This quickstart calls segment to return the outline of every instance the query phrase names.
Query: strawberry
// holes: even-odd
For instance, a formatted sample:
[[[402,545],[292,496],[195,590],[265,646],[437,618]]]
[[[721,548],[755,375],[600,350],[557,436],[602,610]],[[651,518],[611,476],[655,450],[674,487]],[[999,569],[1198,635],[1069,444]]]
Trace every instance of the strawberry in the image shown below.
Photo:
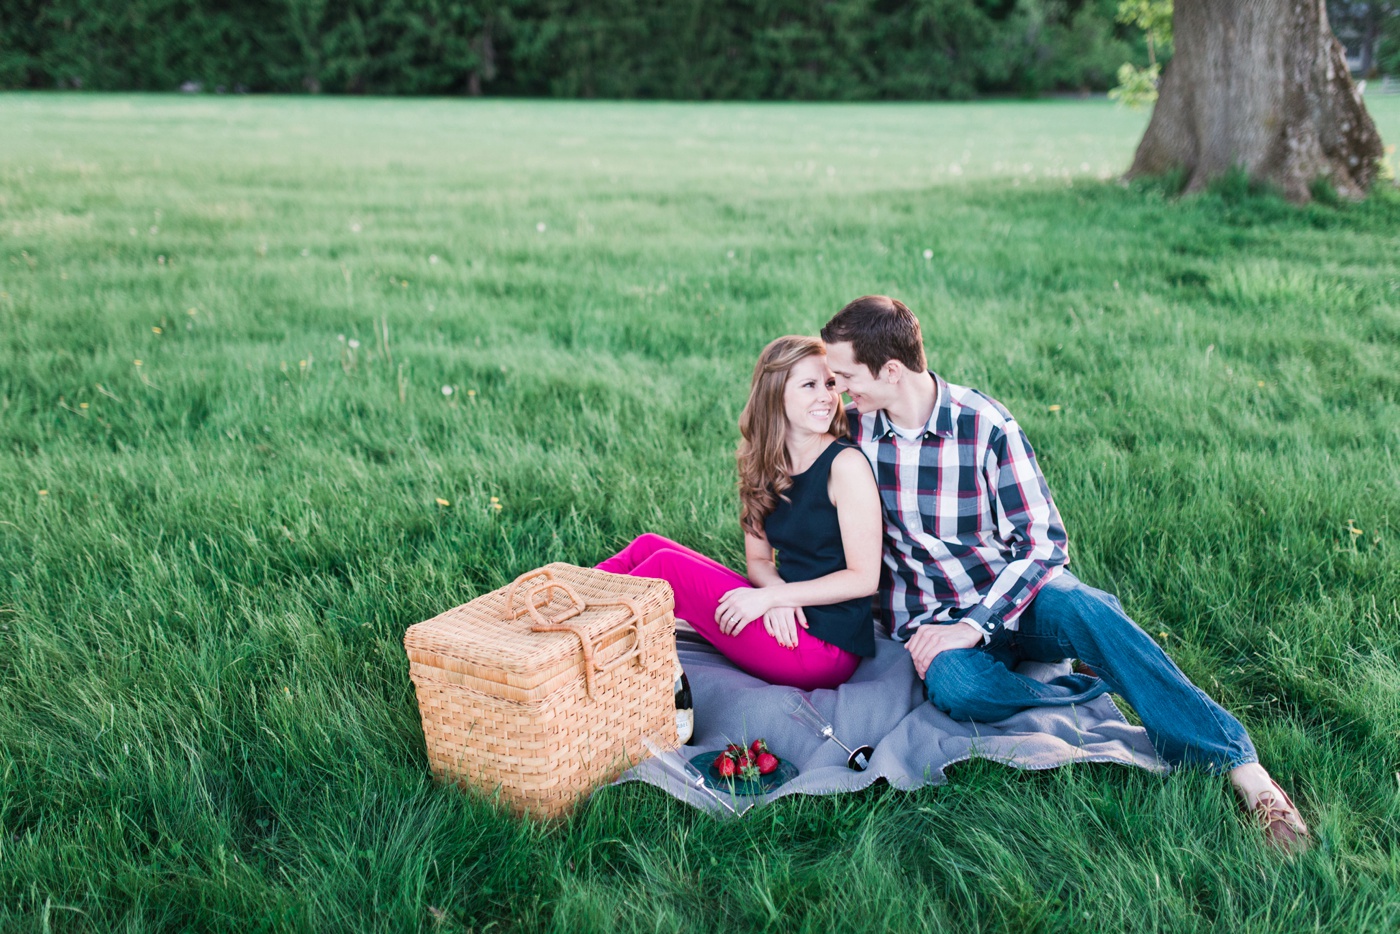
[[[736,761],[727,755],[722,755],[715,761],[715,767],[721,777],[728,778],[733,778],[739,770]]]
[[[748,750],[751,757],[755,759],[761,754],[771,752],[766,742],[762,737],[753,741]]]
[[[746,752],[744,747],[735,743],[729,743],[725,749],[724,754],[736,757]]]
[[[779,766],[779,759],[771,753],[765,751],[760,753],[756,759],[756,765],[760,775],[767,775],[777,770]]]

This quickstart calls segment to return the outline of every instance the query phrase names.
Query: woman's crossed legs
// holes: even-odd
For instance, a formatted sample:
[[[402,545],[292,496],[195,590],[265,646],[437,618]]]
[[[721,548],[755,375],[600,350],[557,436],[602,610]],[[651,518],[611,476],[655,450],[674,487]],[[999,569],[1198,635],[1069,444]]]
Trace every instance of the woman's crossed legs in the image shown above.
[[[859,662],[859,656],[826,643],[798,626],[796,648],[784,648],[767,632],[761,619],[752,620],[735,636],[723,634],[715,620],[715,611],[724,594],[738,587],[751,587],[746,578],[712,559],[661,536],[647,532],[632,541],[624,550],[597,565],[598,569],[614,573],[662,579],[671,585],[675,598],[675,615],[689,622],[712,645],[744,671],[771,683],[789,685],[804,690],[835,687],[850,678]]]

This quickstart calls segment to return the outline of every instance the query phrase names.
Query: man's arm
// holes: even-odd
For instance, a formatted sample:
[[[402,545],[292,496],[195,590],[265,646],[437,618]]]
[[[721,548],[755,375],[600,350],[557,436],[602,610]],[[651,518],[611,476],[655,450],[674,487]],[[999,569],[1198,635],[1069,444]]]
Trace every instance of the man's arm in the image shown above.
[[[980,631],[987,640],[1007,623],[1017,618],[1031,602],[1053,569],[1068,563],[1067,535],[1028,440],[1014,419],[1008,418],[990,445],[984,470],[991,493],[991,507],[997,526],[997,536],[1010,547],[1009,559],[979,604],[971,608],[962,620]]]

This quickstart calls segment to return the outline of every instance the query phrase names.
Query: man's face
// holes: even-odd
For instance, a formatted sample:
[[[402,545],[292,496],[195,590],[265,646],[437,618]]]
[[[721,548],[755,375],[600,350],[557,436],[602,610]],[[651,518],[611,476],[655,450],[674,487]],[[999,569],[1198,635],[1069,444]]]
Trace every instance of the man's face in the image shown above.
[[[893,385],[870,371],[864,364],[856,362],[852,343],[848,342],[827,343],[827,363],[836,380],[836,390],[848,395],[853,406],[862,414],[868,414],[881,409],[894,400],[895,392]]]

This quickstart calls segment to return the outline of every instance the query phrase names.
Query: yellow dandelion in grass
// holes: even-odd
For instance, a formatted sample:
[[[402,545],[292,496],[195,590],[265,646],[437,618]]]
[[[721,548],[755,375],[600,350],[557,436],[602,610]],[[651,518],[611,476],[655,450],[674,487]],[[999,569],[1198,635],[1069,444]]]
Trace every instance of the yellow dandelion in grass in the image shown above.
[[[436,502],[439,506],[446,507],[451,505],[450,501],[442,498],[436,498]]]
[[[1347,532],[1355,539],[1364,534],[1364,530],[1356,527],[1353,521],[1349,519],[1347,522]]]
[[[474,398],[477,394],[477,390],[473,389],[468,389],[467,392],[468,397]]]
[[[85,409],[89,408],[89,403],[85,402],[83,402],[79,404],[80,409]]]
[[[187,315],[191,316],[195,316],[198,312],[197,308],[192,307],[186,310]]]
[[[491,507],[496,511],[501,511],[503,508],[502,504],[496,503]]]
[[[42,497],[50,495],[48,489],[40,489],[37,494]]]
[[[1266,386],[1266,382],[1263,380],[1258,380],[1256,385],[1260,388],[1264,388]]]
[[[157,326],[152,326],[152,332],[158,335],[162,333],[162,328]]]
[[[499,503],[499,498],[495,496],[491,496],[489,500],[493,505]]]
[[[1062,411],[1062,406],[1059,404],[1053,404],[1048,407],[1048,411],[1053,413]]]
[[[143,366],[143,361],[140,359],[135,359],[133,362],[134,366],[139,367]]]

